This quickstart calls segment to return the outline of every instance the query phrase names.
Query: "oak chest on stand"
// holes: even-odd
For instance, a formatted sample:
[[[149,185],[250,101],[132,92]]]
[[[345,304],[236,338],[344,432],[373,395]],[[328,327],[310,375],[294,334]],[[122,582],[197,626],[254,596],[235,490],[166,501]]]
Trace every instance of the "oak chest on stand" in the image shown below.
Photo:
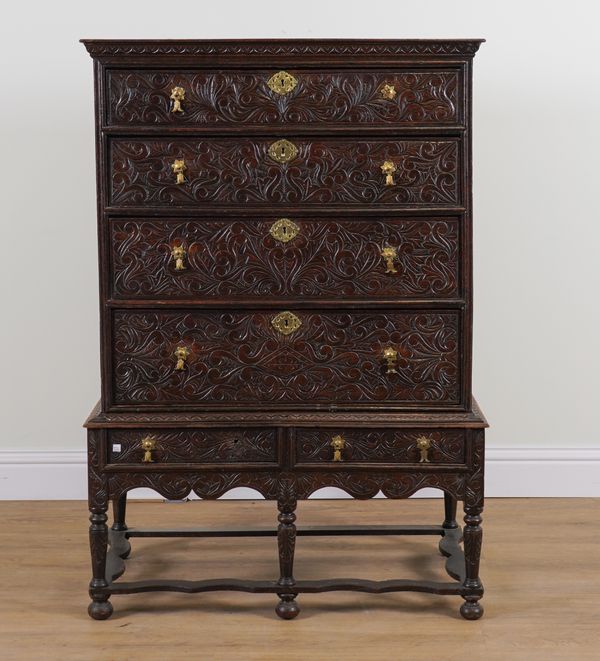
[[[472,298],[471,291],[471,68],[480,40],[327,41],[83,41],[94,62],[95,82],[102,361],[102,398],[88,420],[90,537],[92,564],[90,617],[100,620],[112,615],[111,595],[162,590],[188,592],[231,590],[278,594],[277,615],[288,620],[299,614],[297,596],[305,591],[360,590],[374,593],[409,590],[462,596],[461,615],[470,620],[482,616],[479,564],[482,530],[485,421],[471,395]],[[149,487],[166,498],[217,498],[235,487],[251,487],[278,504],[278,527],[255,532],[277,537],[279,568],[271,580],[120,580],[132,538],[169,533],[127,527],[124,515],[128,490]],[[301,535],[437,534],[451,580],[445,582],[365,579],[294,580],[294,540]],[[323,487],[339,487],[355,498],[406,498],[426,486],[443,490],[445,510],[442,525],[296,528],[296,503]],[[196,530],[188,536],[244,536],[253,531]],[[456,524],[456,501],[464,502],[464,528]],[[108,502],[113,501],[114,523],[107,528]]]

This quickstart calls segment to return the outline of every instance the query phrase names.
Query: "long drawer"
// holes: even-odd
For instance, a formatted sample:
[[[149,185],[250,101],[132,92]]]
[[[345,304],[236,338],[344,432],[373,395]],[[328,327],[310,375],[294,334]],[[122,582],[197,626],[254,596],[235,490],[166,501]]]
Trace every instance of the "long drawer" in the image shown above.
[[[196,126],[200,127],[298,125],[339,126],[362,128],[371,125],[423,126],[457,124],[463,120],[461,71],[449,68],[427,70],[412,68],[399,68],[387,70],[289,70],[265,69],[252,71],[234,70],[109,69],[106,74],[108,99],[106,121],[108,125],[170,126]]]
[[[356,299],[374,297],[405,298],[448,298],[458,296],[460,288],[459,269],[460,217],[448,217],[374,219],[275,218],[253,219],[243,218],[194,220],[113,218],[110,222],[110,255],[112,296],[117,299],[239,299],[272,297],[337,298]]]
[[[162,207],[241,206],[329,205],[339,204],[363,207],[374,204],[410,207],[460,207],[463,196],[461,186],[461,143],[459,138],[425,139],[303,138],[274,136],[270,137],[150,138],[112,138],[109,143],[109,206],[126,208],[139,206]]]
[[[461,364],[461,313],[456,310],[430,312],[416,311],[222,310],[176,311],[112,310],[112,405],[156,407],[178,405],[202,408],[273,406],[314,409],[318,405],[345,407],[372,405],[447,407],[460,404],[463,379]]]

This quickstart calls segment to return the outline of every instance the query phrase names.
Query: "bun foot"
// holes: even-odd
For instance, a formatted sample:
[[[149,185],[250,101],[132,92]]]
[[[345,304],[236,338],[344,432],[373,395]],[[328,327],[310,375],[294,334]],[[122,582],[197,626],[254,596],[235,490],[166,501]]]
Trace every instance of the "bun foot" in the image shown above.
[[[90,617],[96,620],[103,620],[107,619],[112,615],[113,611],[113,607],[109,600],[104,601],[92,601],[88,608],[88,613]]]
[[[474,599],[466,596],[465,601],[460,608],[460,613],[463,618],[467,620],[476,620],[482,617],[484,610],[482,606],[479,602],[478,597]]]
[[[280,596],[281,600],[277,605],[275,609],[276,614],[281,618],[286,620],[290,620],[296,617],[299,613],[300,609],[293,595],[284,595]]]
[[[124,560],[128,558],[131,552],[131,544],[127,541],[125,541],[125,542],[117,551],[118,556],[122,559],[124,559]]]

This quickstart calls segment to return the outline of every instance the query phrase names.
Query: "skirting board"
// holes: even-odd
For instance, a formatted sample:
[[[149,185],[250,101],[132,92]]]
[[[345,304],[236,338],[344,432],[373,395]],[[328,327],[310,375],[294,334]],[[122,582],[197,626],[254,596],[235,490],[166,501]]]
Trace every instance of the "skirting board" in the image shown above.
[[[486,495],[490,497],[600,497],[600,448],[561,449],[547,448],[486,448]],[[87,498],[86,471],[86,452],[77,450],[49,451],[32,451],[0,450],[0,500],[58,500]],[[229,492],[224,498],[255,499],[260,497],[258,493],[250,489],[240,488]],[[349,497],[343,492],[334,488],[321,489],[314,497],[328,498]],[[157,494],[149,490],[141,489],[131,492],[131,498],[158,498]],[[441,495],[438,490],[426,489],[418,492],[417,497],[437,497]]]

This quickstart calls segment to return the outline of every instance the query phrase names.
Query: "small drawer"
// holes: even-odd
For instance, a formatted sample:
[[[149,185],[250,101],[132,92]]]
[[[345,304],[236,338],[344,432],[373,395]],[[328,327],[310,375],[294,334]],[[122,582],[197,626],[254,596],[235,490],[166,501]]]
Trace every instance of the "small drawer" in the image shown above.
[[[225,429],[191,429],[169,430],[156,429],[116,430],[110,432],[108,442],[108,464],[140,465],[165,464],[260,464],[279,465],[277,429],[251,429],[227,428]]]
[[[393,429],[358,429],[313,428],[297,430],[295,442],[295,461],[297,465],[310,464],[330,464],[341,467],[346,464],[367,463],[383,463],[434,465],[454,465],[466,463],[465,430]]]
[[[289,70],[267,69],[253,71],[229,69],[213,70],[188,70],[108,69],[107,74],[107,125],[128,126],[136,125],[172,127],[183,126],[203,128],[283,126],[329,126],[362,128],[366,126],[447,126],[463,122],[462,70],[448,68],[432,70],[410,68],[373,71],[294,69]]]

